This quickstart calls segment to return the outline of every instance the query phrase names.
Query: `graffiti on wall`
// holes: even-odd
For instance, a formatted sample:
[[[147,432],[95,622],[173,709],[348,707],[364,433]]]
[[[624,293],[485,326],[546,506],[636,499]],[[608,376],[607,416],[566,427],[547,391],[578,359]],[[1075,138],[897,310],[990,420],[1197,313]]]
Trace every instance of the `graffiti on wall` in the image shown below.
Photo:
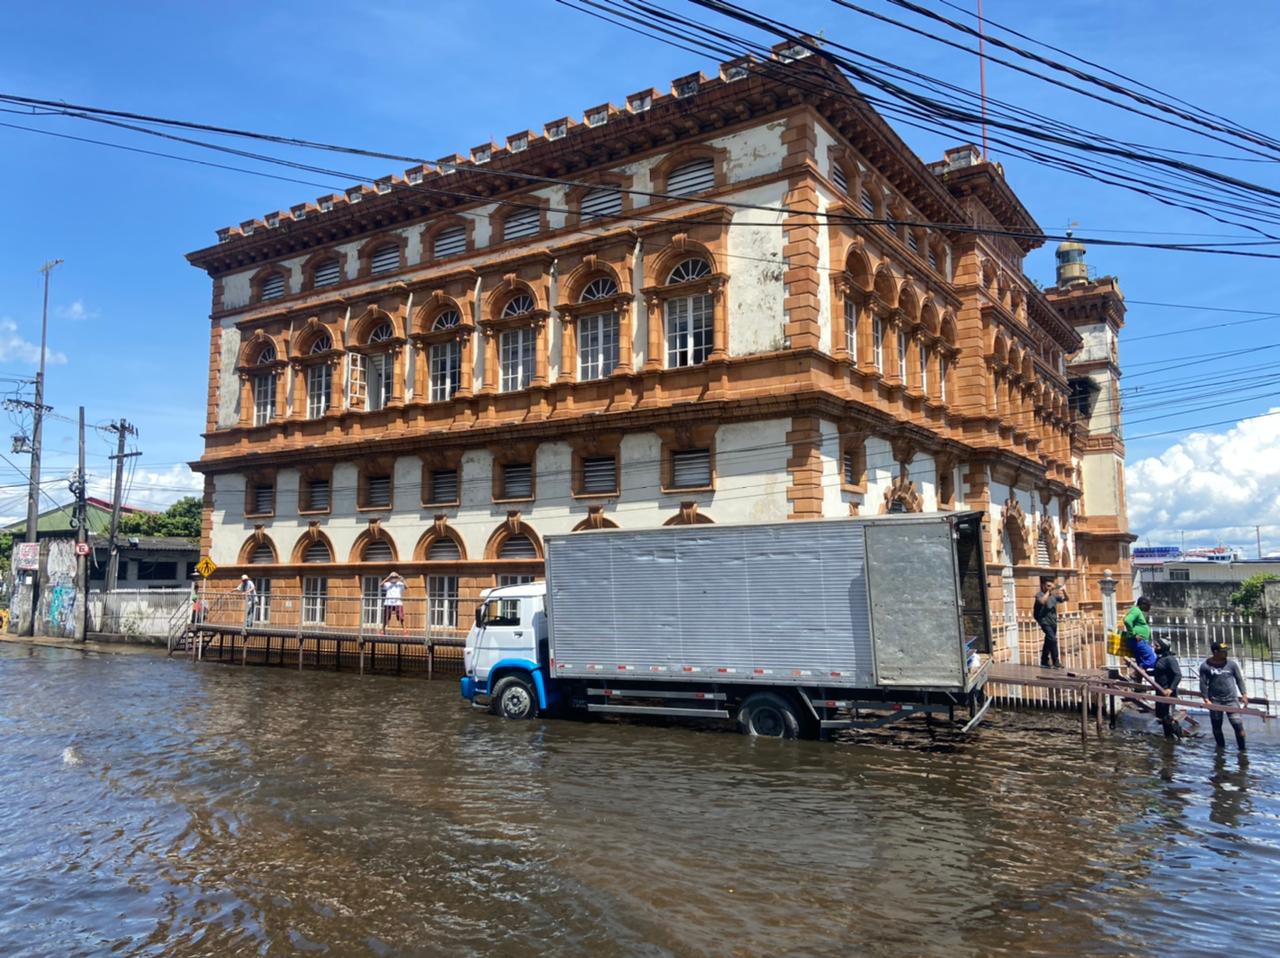
[[[77,559],[75,553],[75,543],[69,539],[54,539],[48,543],[44,583],[40,598],[40,619],[41,631],[44,635],[69,638],[74,637],[77,607],[76,577]]]

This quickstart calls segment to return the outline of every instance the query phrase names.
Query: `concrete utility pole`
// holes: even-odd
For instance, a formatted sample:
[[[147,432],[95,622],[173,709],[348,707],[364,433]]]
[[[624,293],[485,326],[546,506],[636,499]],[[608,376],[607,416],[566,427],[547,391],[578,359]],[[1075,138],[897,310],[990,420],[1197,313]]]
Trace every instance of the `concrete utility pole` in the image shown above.
[[[79,447],[78,470],[72,490],[76,496],[76,506],[75,510],[77,534],[76,588],[78,599],[75,626],[75,639],[82,642],[86,640],[88,604],[88,562],[86,549],[88,542],[86,489],[87,485],[87,478],[85,470],[85,411],[82,405],[79,409]]]
[[[109,537],[109,563],[107,573],[106,589],[109,594],[114,591],[117,583],[119,558],[117,541],[123,494],[123,473],[125,460],[142,454],[140,452],[124,453],[127,435],[137,435],[137,429],[122,418],[117,422],[107,426],[108,430],[116,432],[118,439],[118,451],[111,458],[115,460],[116,467],[112,513]]]

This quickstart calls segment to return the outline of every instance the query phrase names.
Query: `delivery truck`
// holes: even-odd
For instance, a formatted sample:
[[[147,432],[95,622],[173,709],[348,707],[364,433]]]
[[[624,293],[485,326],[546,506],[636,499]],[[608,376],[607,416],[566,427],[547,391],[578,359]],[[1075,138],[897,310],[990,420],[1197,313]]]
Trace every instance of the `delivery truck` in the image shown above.
[[[879,726],[915,714],[964,722],[965,731],[977,724],[989,704],[984,692],[991,648],[981,511],[732,525],[708,524],[640,530],[594,530],[545,538],[545,580],[485,592],[466,640],[461,694],[474,705],[509,720],[574,713],[713,719],[735,722],[743,734],[786,738],[819,737],[831,730]]]

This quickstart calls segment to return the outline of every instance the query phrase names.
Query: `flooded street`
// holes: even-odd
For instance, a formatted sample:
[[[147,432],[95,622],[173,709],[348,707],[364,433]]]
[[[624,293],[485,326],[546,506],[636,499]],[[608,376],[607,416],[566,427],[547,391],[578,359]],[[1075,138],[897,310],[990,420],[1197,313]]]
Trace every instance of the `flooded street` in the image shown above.
[[[193,664],[146,655],[97,655],[3,643],[0,654],[0,954],[9,957],[50,955],[681,955],[1230,955],[1251,958],[1280,954],[1280,738],[1256,727],[1247,762],[1231,751],[1217,760],[1209,735],[1175,749],[1134,725],[1084,747],[1069,716],[1007,715],[965,743],[913,734],[897,745],[757,742],[722,732],[565,721],[509,724],[472,711],[457,697],[456,683]]]

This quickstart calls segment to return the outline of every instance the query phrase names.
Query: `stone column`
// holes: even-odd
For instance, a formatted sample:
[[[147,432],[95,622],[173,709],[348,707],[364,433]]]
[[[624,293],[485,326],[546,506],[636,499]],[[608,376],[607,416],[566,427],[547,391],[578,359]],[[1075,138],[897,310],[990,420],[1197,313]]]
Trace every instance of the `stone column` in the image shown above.
[[[663,333],[663,304],[659,297],[651,296],[646,299],[648,330],[648,353],[644,367],[645,371],[662,369],[665,363],[665,357],[666,345]]]
[[[576,322],[573,315],[562,313],[560,317],[562,334],[560,369],[558,381],[564,383],[570,383],[576,381],[576,354],[577,350],[576,341]]]
[[[488,393],[497,392],[498,350],[497,336],[492,328],[487,326],[483,328],[484,346],[484,362],[482,391]]]

